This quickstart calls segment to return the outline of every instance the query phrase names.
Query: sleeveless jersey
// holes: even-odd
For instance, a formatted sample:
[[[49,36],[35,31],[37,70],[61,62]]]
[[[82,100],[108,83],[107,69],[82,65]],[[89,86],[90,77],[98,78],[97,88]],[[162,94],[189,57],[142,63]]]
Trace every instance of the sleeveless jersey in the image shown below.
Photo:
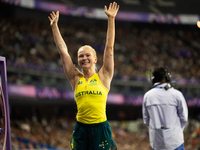
[[[87,80],[83,77],[80,78],[76,89],[74,94],[76,103],[77,105],[77,121],[87,124],[91,124],[103,122],[107,120],[106,113],[106,108],[107,96],[109,91],[101,82],[99,78],[98,73],[96,73],[86,81]]]

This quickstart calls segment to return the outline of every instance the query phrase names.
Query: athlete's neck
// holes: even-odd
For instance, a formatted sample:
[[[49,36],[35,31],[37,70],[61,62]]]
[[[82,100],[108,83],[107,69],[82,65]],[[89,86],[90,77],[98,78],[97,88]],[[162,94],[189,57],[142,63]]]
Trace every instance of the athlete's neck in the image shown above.
[[[87,69],[89,70],[83,70],[83,74],[85,79],[86,79],[86,81],[97,72]]]

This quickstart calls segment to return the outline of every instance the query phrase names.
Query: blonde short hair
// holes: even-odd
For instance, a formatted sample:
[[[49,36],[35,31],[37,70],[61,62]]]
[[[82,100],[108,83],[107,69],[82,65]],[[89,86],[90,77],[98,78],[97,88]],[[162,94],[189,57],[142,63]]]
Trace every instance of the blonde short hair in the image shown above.
[[[83,48],[90,48],[92,51],[95,57],[97,56],[96,53],[95,49],[93,48],[89,45],[83,45],[85,46],[81,46],[78,50],[78,51]]]

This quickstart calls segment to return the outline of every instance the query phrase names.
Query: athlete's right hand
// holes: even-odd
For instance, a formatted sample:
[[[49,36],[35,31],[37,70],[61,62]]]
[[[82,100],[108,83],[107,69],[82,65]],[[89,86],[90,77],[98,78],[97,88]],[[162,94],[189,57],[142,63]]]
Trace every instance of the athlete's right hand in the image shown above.
[[[51,11],[53,12],[49,14],[51,15],[49,16],[48,17],[50,21],[50,25],[52,26],[56,24],[57,24],[59,17],[59,12],[58,10],[55,15],[55,12]]]

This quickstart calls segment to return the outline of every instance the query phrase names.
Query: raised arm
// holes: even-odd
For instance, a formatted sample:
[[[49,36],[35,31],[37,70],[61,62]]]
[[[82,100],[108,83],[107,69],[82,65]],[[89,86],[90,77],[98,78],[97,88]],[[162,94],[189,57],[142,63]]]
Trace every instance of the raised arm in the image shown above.
[[[99,72],[99,75],[101,80],[105,87],[106,86],[109,90],[111,80],[112,80],[114,72],[114,50],[115,32],[115,18],[117,13],[119,9],[119,5],[116,4],[118,3],[112,2],[114,3],[110,3],[109,8],[110,9],[107,9],[106,5],[104,9],[105,11],[106,16],[107,14],[108,20],[107,35],[106,39],[106,43],[104,52],[103,65]]]
[[[76,76],[79,72],[74,66],[71,58],[68,52],[67,46],[64,41],[59,30],[58,25],[59,15],[59,11],[55,12],[57,13],[52,12],[48,18],[49,18],[51,27],[52,29],[54,40],[60,55],[62,62],[65,73],[69,81],[72,86],[72,87],[74,91],[75,82],[75,78]]]

